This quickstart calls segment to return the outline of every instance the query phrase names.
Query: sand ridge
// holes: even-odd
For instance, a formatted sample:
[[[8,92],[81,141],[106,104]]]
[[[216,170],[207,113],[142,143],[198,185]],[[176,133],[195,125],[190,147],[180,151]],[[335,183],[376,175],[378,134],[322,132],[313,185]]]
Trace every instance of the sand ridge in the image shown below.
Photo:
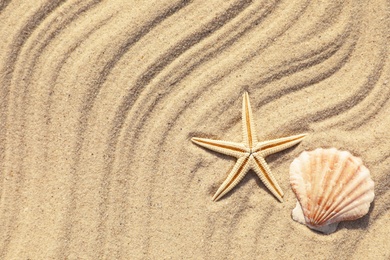
[[[389,3],[385,1],[195,1],[183,0],[149,1],[47,0],[27,1],[0,1],[0,171],[1,175],[0,224],[0,259],[315,259],[388,259],[390,182],[389,118],[390,74],[388,34],[390,26]],[[334,147],[347,150],[363,159],[375,182],[376,197],[368,215],[357,221],[341,223],[337,232],[329,236],[320,235],[293,221],[290,216],[296,200],[289,183],[288,166],[300,152],[318,147]],[[285,194],[283,203],[279,203],[266,189],[253,172],[219,202],[212,202],[211,198],[234,163],[235,159],[200,149],[190,142],[192,136],[241,141],[241,97],[245,90],[249,92],[259,141],[307,132],[309,134],[299,146],[267,157],[267,162]]]

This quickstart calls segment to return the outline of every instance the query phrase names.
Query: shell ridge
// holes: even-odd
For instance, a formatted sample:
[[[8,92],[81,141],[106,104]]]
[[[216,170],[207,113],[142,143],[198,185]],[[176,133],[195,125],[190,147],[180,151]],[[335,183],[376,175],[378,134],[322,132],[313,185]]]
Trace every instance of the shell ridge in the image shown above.
[[[368,191],[367,189],[361,190],[360,191],[355,187],[359,187],[366,183],[366,178],[369,177],[369,172],[362,172],[363,174],[352,176],[356,178],[354,178],[348,179],[351,181],[344,186],[344,190],[342,189],[340,193],[338,195],[339,200],[338,202],[332,210],[332,211],[339,212],[346,207],[352,202],[357,199],[364,193]],[[322,221],[325,222],[329,220],[330,218],[328,214],[326,217],[325,215]],[[335,216],[330,216],[333,217]]]
[[[311,223],[313,221],[317,211],[318,211],[318,205],[315,205],[317,204],[312,202],[318,201],[318,195],[320,194],[319,190],[322,189],[321,183],[322,175],[321,168],[322,170],[322,163],[323,149],[319,148],[314,151],[316,155],[312,163],[314,163],[314,178],[312,191],[313,191],[315,196],[314,197],[310,202],[310,209],[309,207],[310,213],[311,213],[309,217]]]
[[[330,173],[334,171],[334,168],[331,166],[333,165],[336,158],[333,153],[332,155],[331,151],[326,152],[326,150],[323,151],[325,152],[327,156],[327,160],[325,160],[325,163],[323,169],[324,179],[328,181],[328,183],[336,182],[331,180],[334,179],[334,175],[330,174]],[[321,200],[317,211],[314,217],[315,220],[318,220],[320,218],[326,207],[326,206],[331,198],[332,185],[328,185],[323,187],[323,195]]]
[[[362,215],[359,217],[363,216],[368,213],[370,203],[373,201],[374,197],[374,192],[370,192],[368,191],[373,190],[374,186],[374,184],[372,180],[366,187],[367,188],[358,192],[352,196],[355,199],[351,199],[344,205],[343,205],[341,210],[331,218],[341,218],[344,216],[348,218],[349,219],[348,213],[352,214],[353,216],[353,210],[354,210],[361,207],[366,209],[366,211],[359,213]],[[324,221],[328,221],[330,220],[326,220]],[[358,216],[359,214],[355,215]]]
[[[367,214],[369,210],[369,206],[372,201],[372,198],[362,195],[359,199],[359,200],[354,201],[347,206],[345,210],[339,212],[332,217],[333,218],[328,221],[334,220],[331,222],[338,222],[340,218],[341,219],[346,220],[351,220],[362,217],[363,216]],[[363,207],[367,209],[363,211],[358,209],[361,207]]]
[[[292,181],[295,185],[293,185],[293,189],[295,189],[296,194],[300,194],[298,197],[298,201],[299,201],[302,208],[303,211],[305,209],[308,202],[307,187],[304,182],[304,177],[307,177],[299,174],[299,172],[311,171],[310,165],[311,166],[310,164],[299,164],[299,160],[300,159],[296,158],[290,168],[290,171],[292,171],[296,174],[290,174]],[[308,158],[308,154],[307,152],[303,152],[300,157],[303,158]]]
[[[329,217],[331,215],[335,212],[342,201],[343,197],[341,197],[341,193],[343,192],[343,183],[339,180],[346,176],[342,174],[347,168],[348,159],[349,153],[342,152],[342,155],[339,156],[339,160],[337,161],[337,165],[338,167],[333,171],[334,175],[334,186],[328,186],[331,188],[332,192],[328,201],[327,202],[328,207],[327,209],[321,217],[317,221],[318,224],[323,224]]]
[[[327,185],[329,192],[328,198],[327,198],[325,206],[323,207],[326,209],[318,213],[321,214],[316,218],[314,223],[317,225],[321,225],[324,223],[323,219],[333,213],[335,207],[337,207],[339,203],[337,200],[341,191],[341,186],[337,184],[340,183],[340,178],[342,177],[342,173],[345,168],[346,164],[347,161],[345,155],[344,157],[345,153],[341,155],[340,155],[336,161],[336,165],[337,167],[330,173],[334,173],[332,175],[332,180],[334,181],[334,185]],[[337,150],[333,150],[328,149],[329,153],[333,153],[336,158],[337,153],[336,155]]]

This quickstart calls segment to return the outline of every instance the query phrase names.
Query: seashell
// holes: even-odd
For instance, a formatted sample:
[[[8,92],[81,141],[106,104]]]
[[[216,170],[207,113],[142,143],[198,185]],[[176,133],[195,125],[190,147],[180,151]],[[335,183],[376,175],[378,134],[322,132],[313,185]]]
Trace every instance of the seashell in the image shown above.
[[[335,231],[339,222],[347,220],[354,220],[360,218],[368,213],[370,205],[374,198],[374,183],[370,176],[370,172],[363,164],[361,159],[354,156],[350,153],[346,151],[340,151],[335,148],[327,149],[319,148],[313,151],[303,152],[290,164],[290,180],[292,188],[297,198],[297,204],[292,213],[292,219],[306,225],[310,228],[328,234]]]

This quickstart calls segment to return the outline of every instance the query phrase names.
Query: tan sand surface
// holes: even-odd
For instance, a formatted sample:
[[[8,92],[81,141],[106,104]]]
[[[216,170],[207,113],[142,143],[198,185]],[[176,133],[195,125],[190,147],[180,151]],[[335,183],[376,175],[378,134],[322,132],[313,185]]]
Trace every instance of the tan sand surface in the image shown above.
[[[390,44],[390,2],[385,0],[363,1],[333,1],[163,0],[159,1],[129,0],[100,1],[96,0],[0,0],[0,259],[390,259]],[[303,151],[318,147],[334,147],[348,150],[363,159],[375,182],[376,197],[368,215],[359,220],[341,223],[337,231],[330,235],[321,235],[292,220],[290,215],[296,200],[289,183],[289,164]],[[249,92],[259,140],[264,140],[307,132],[308,136],[299,145],[268,157],[267,161],[285,194],[283,204],[277,201],[252,171],[230,192],[217,203],[210,200],[236,159],[202,149],[189,141],[193,135],[241,142],[241,97],[245,90]]]

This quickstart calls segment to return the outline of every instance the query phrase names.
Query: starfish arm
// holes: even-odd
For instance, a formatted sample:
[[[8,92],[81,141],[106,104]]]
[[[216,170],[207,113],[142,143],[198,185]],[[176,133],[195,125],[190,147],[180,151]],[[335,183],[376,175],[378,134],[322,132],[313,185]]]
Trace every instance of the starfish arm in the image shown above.
[[[271,154],[273,154],[286,149],[293,146],[298,143],[302,141],[302,139],[308,134],[298,134],[300,135],[296,135],[272,140],[258,143],[255,148],[255,152],[260,152],[263,157],[265,157]]]
[[[231,156],[238,158],[242,157],[246,151],[245,152],[245,148],[242,144],[238,143],[225,141],[200,138],[192,137],[194,138],[191,138],[192,142],[193,142],[201,146],[219,153]]]
[[[215,201],[219,200],[222,197],[238,184],[249,170],[249,165],[248,163],[249,159],[246,155],[246,157],[239,158],[231,171],[226,179],[218,189],[212,199]]]
[[[245,145],[247,145],[248,148],[252,148],[258,141],[256,135],[255,128],[255,124],[253,118],[252,110],[250,105],[249,96],[247,92],[245,92],[243,96],[243,102],[242,117],[243,137]]]
[[[282,198],[284,194],[273,175],[272,175],[271,171],[269,167],[263,158],[259,156],[255,156],[253,162],[253,169],[257,174],[263,183],[280,202],[283,202],[283,198]]]

